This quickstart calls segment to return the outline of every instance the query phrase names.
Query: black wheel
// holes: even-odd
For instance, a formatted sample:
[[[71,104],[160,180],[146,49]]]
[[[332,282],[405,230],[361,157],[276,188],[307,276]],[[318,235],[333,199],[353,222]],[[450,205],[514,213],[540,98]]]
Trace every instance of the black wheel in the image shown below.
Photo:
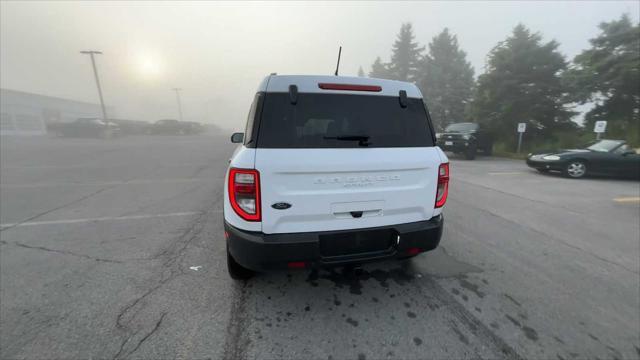
[[[491,156],[492,154],[493,144],[489,144],[485,147],[484,152],[484,154],[487,156]]]
[[[565,176],[576,179],[584,177],[587,173],[587,166],[585,162],[581,160],[571,160],[566,164],[564,172]]]
[[[249,269],[244,267],[238,263],[236,261],[232,256],[227,249],[227,265],[229,274],[232,279],[237,280],[247,280],[254,276],[255,272]]]
[[[468,160],[474,160],[476,156],[477,149],[476,146],[469,146],[469,147],[465,152],[465,158]]]

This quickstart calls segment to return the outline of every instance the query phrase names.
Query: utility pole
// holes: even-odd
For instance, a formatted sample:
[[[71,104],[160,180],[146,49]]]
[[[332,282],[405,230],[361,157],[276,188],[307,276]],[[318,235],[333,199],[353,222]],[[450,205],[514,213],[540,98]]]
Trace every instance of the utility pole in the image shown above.
[[[108,119],[106,109],[103,98],[99,77],[95,61],[94,55],[101,55],[102,53],[101,51],[89,50],[84,51],[80,51],[81,54],[89,55],[91,59],[93,69],[96,83],[98,91],[101,107],[104,121]]]
[[[181,103],[180,94],[181,88],[172,88],[171,90],[175,91],[176,95],[177,102],[179,113],[180,122],[181,121],[183,121],[183,116]]]

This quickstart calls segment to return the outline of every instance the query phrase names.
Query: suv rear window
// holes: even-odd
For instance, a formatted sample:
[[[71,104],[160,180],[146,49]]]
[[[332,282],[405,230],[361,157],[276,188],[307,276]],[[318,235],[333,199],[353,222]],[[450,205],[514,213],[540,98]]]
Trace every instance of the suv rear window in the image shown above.
[[[264,100],[257,140],[257,147],[264,148],[354,148],[363,146],[370,147],[428,147],[434,145],[425,107],[421,99],[407,98],[407,108],[400,107],[399,98],[387,96],[302,93],[298,95],[297,105],[291,104],[288,93],[267,93]]]

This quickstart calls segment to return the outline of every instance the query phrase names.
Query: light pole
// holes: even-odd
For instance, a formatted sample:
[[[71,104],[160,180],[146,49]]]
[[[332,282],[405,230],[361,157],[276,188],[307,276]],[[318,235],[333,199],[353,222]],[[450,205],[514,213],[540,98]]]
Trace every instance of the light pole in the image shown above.
[[[103,98],[101,87],[94,56],[95,54],[101,55],[102,53],[101,51],[88,50],[84,51],[80,51],[81,54],[85,54],[90,56],[96,82],[101,106],[104,121],[108,119],[107,116],[106,109]]]
[[[172,88],[171,90],[175,91],[176,95],[177,102],[179,113],[180,121],[183,121],[183,116],[181,103],[180,94],[181,88]]]

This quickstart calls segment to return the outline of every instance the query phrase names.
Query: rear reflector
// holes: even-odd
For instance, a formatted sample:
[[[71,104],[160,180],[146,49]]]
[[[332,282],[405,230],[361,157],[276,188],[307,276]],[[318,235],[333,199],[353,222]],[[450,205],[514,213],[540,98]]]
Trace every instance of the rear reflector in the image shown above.
[[[288,264],[288,268],[304,268],[306,267],[306,263],[304,262],[289,262]]]
[[[449,172],[449,163],[444,163],[439,166],[438,173],[438,178],[435,208],[439,208],[443,206],[446,202],[448,194]]]
[[[344,84],[326,83],[319,83],[318,85],[320,89],[327,90],[331,90],[354,91],[380,92],[382,90],[381,86],[367,85]]]
[[[414,247],[407,249],[407,254],[410,255],[416,255],[420,253],[421,251],[421,249]]]

